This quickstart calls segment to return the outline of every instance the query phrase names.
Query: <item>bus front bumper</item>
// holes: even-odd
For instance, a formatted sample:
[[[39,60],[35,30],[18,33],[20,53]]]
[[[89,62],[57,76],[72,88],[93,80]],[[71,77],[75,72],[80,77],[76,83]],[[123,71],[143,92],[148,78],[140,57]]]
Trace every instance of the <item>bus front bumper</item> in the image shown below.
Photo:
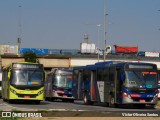
[[[123,97],[122,102],[122,104],[157,104],[158,100],[158,99],[157,95],[156,97],[150,98],[135,98]]]

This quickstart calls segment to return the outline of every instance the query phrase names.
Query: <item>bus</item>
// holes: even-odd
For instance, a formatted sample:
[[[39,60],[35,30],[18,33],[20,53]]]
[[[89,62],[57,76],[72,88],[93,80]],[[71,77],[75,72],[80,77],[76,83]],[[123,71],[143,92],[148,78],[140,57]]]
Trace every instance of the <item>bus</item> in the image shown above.
[[[71,69],[57,68],[53,69],[49,74],[48,72],[45,83],[45,100],[48,101],[52,101],[60,99],[61,100],[64,102],[68,101],[70,102],[74,102],[74,98],[72,94],[72,80],[73,76],[72,75],[73,73]]]
[[[158,99],[158,80],[157,67],[155,64],[134,62],[123,62],[109,61],[107,62],[101,62],[90,65],[75,67],[73,69],[73,95],[76,99],[83,100],[85,105],[86,104],[92,104],[96,102],[99,103],[105,103],[107,106],[112,107],[119,107],[119,105],[134,105],[140,108],[145,108],[146,105],[149,105],[153,107],[157,103]]]
[[[0,99],[2,96],[2,71],[0,67]]]
[[[158,87],[159,93],[158,94],[158,98],[160,101],[160,68],[158,71],[159,78],[158,81]]]
[[[9,101],[7,102],[11,103],[14,101],[25,101],[34,102],[35,104],[39,104],[41,103],[39,102],[44,100],[44,77],[45,79],[44,69],[42,64],[26,62],[20,62],[16,63],[12,63],[12,64],[8,66],[3,68],[2,83],[2,99],[5,101]]]

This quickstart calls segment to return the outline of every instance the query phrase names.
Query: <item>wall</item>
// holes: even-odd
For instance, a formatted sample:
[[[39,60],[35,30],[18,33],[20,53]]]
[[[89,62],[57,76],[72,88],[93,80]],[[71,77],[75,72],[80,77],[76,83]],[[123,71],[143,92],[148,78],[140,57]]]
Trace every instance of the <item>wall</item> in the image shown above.
[[[43,58],[39,58],[39,62],[45,66],[43,67],[70,67],[70,63],[69,59],[49,59]]]

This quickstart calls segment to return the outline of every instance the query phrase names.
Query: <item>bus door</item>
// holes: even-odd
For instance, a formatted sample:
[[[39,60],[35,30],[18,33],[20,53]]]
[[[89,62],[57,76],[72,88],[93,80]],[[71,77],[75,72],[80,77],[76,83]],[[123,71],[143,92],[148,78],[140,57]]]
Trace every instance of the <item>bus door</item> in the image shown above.
[[[9,98],[9,91],[8,93],[9,89],[9,80],[8,73],[8,69],[4,69],[2,75],[2,90],[3,94],[2,92],[2,98],[5,99]]]
[[[83,99],[83,86],[82,75],[82,71],[79,71],[78,76],[78,92],[77,90],[78,95],[78,99]]]
[[[91,88],[90,86],[91,90],[90,89],[91,93],[91,101],[96,101],[96,82],[95,84],[96,76],[96,72],[97,71],[93,70],[91,72]]]
[[[80,86],[79,85],[79,70],[73,70],[73,75],[72,88],[72,92],[73,96],[77,99],[79,99],[79,96],[78,98],[79,94],[79,90],[78,92]]]
[[[104,76],[103,74],[104,78],[103,76],[104,82],[104,101],[106,104],[108,100],[110,98],[108,97],[110,93],[108,92],[110,92],[109,89],[111,85],[110,86],[109,73],[109,67],[105,67],[104,70]]]
[[[110,92],[110,95],[109,96],[110,96],[109,99],[107,100],[112,101],[112,104],[114,104],[116,99],[116,76],[117,76],[116,69],[115,66],[111,66],[109,70],[109,80],[110,80],[109,92]],[[112,99],[112,100],[111,100]],[[114,101],[113,101],[114,100]],[[114,103],[113,102],[114,102]]]
[[[116,68],[116,72],[115,83],[115,99],[116,101],[114,102],[119,102],[117,103],[122,102],[120,100],[121,96],[122,86],[121,76],[122,78],[121,73],[122,73],[120,68]]]
[[[98,91],[97,91],[99,95],[99,99],[101,99],[98,101],[103,102],[104,102],[104,95],[105,97],[104,92],[104,85],[103,72],[103,68],[98,68],[97,71],[97,83]]]
[[[120,78],[121,73],[121,69],[118,67],[117,69],[116,66],[112,66],[110,70],[111,74],[110,72],[111,86],[112,87],[114,88],[111,88],[112,92],[113,92],[114,102],[115,103],[120,102],[119,99],[120,101],[121,95],[121,90],[122,84]]]

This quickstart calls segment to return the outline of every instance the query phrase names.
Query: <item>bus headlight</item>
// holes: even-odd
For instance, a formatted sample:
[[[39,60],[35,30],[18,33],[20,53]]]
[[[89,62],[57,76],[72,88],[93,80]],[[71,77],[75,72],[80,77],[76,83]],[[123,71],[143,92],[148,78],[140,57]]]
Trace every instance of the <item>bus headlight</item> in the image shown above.
[[[39,95],[43,93],[43,89],[42,91],[39,91],[38,94]]]
[[[131,98],[131,96],[125,92],[123,92],[122,95],[122,97],[126,97]]]
[[[129,94],[128,97],[129,98],[131,99],[131,96]]]
[[[158,97],[158,94],[157,94],[153,97]]]
[[[13,94],[17,94],[15,90],[11,89],[10,90]]]

